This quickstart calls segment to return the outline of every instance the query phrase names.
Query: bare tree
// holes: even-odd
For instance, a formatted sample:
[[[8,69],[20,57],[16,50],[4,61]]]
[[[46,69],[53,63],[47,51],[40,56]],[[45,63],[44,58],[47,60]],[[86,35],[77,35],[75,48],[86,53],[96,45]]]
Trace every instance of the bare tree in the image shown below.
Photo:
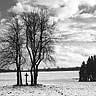
[[[36,11],[33,11],[29,13],[24,13],[22,17],[25,25],[26,31],[25,29],[26,35],[26,47],[28,51],[30,57],[31,63],[31,85],[35,84],[34,85],[38,84],[37,83],[38,69],[38,67],[41,63],[42,61],[46,62],[44,61],[51,61],[55,62],[54,57],[53,59],[52,55],[54,52],[54,42],[52,38],[53,34],[53,31],[55,27],[54,26],[55,24],[53,23],[52,25],[49,21],[49,16],[46,10],[40,10]]]
[[[17,72],[17,85],[22,85],[21,69],[21,64],[24,63],[25,60],[23,56],[22,55],[23,39],[24,41],[23,37],[22,30],[23,29],[21,23],[20,25],[18,17],[14,16],[12,16],[11,19],[9,19],[6,23],[6,31],[3,37],[0,38],[1,45],[2,45],[0,53],[0,67],[4,67],[9,66],[12,64],[16,64]]]

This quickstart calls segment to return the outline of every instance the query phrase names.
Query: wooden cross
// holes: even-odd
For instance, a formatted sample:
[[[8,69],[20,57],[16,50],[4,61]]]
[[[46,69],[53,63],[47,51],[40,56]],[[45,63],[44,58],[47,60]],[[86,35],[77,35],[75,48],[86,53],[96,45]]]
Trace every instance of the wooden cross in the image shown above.
[[[26,80],[26,85],[28,85],[27,80],[28,74],[27,73],[25,74]]]

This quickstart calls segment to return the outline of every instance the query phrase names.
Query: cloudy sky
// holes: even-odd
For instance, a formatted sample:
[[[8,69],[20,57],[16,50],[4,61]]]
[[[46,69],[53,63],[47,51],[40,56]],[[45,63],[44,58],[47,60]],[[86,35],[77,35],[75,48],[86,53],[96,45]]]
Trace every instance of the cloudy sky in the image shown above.
[[[36,7],[37,6],[44,8],[48,8],[50,15],[50,20],[53,20],[57,22],[57,26],[55,34],[56,38],[60,39],[59,40],[57,44],[56,43],[55,48],[56,54],[55,52],[56,64],[57,66],[66,67],[80,66],[83,60],[87,61],[88,56],[96,54],[96,0],[0,0],[0,16],[1,24],[7,16],[8,12],[14,12],[18,14],[18,13],[31,11],[34,6]],[[2,25],[2,23],[0,27],[1,29]]]

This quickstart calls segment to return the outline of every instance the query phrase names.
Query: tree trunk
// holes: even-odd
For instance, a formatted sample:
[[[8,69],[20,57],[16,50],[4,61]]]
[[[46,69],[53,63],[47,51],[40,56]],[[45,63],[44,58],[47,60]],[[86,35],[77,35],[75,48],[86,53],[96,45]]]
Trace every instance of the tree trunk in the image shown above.
[[[33,78],[32,67],[31,68],[30,74],[31,76],[31,85],[33,85]]]
[[[19,71],[17,67],[17,85],[19,85]]]
[[[35,72],[34,75],[34,85],[37,85],[37,72]]]
[[[19,79],[20,79],[19,76],[19,71],[18,60],[18,54],[16,54],[16,59],[17,71],[17,85],[19,85],[20,84]],[[17,50],[16,51],[17,53]]]
[[[19,47],[19,51],[18,49],[19,53],[19,58],[18,56],[19,60],[19,74],[20,78],[18,79],[20,79],[19,83],[20,81],[20,85],[22,85],[22,80],[21,67],[21,54],[20,45]]]
[[[38,67],[37,65],[35,69],[34,67],[34,85],[37,85],[37,81],[38,73]]]
[[[22,85],[22,76],[20,68],[20,65],[17,69],[17,83],[18,87],[20,85]]]
[[[20,85],[22,85],[22,78],[21,69],[20,72]]]

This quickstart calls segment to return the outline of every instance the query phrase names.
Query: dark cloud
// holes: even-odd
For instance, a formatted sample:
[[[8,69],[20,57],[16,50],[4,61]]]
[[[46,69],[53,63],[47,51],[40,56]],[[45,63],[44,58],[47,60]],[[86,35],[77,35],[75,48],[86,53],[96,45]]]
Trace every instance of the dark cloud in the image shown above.
[[[88,13],[93,14],[96,10],[96,5],[92,6],[91,6],[87,4],[82,4],[81,6],[80,4],[78,8],[80,9],[78,10],[82,12],[79,14]]]
[[[74,24],[76,25],[73,24],[68,27],[71,28],[71,29],[74,28],[80,29],[84,29],[85,26],[81,24]]]
[[[92,23],[96,23],[96,17],[82,18],[84,17],[78,16],[77,17],[73,17],[69,19],[73,22],[80,23],[86,23],[84,24]]]
[[[2,15],[2,18],[6,18],[7,14],[8,14],[8,10],[10,7],[15,5],[17,0],[0,0],[0,11]],[[1,19],[1,18],[0,17],[0,19]]]
[[[96,26],[90,26],[84,29],[89,30],[91,29],[95,31],[96,31]],[[95,35],[95,37],[96,37],[96,36]]]
[[[90,30],[90,29],[94,31],[96,31],[96,25],[92,26],[93,25],[88,26],[88,24],[83,24],[85,25],[80,24],[76,23],[78,24],[73,25],[75,24],[70,25],[69,28],[74,29],[74,28],[77,29],[82,30],[82,29],[86,31],[86,30]]]
[[[53,8],[49,10],[49,12],[50,16],[54,17],[57,16],[56,9]]]
[[[59,6],[62,8],[65,7],[65,4],[63,4]]]

